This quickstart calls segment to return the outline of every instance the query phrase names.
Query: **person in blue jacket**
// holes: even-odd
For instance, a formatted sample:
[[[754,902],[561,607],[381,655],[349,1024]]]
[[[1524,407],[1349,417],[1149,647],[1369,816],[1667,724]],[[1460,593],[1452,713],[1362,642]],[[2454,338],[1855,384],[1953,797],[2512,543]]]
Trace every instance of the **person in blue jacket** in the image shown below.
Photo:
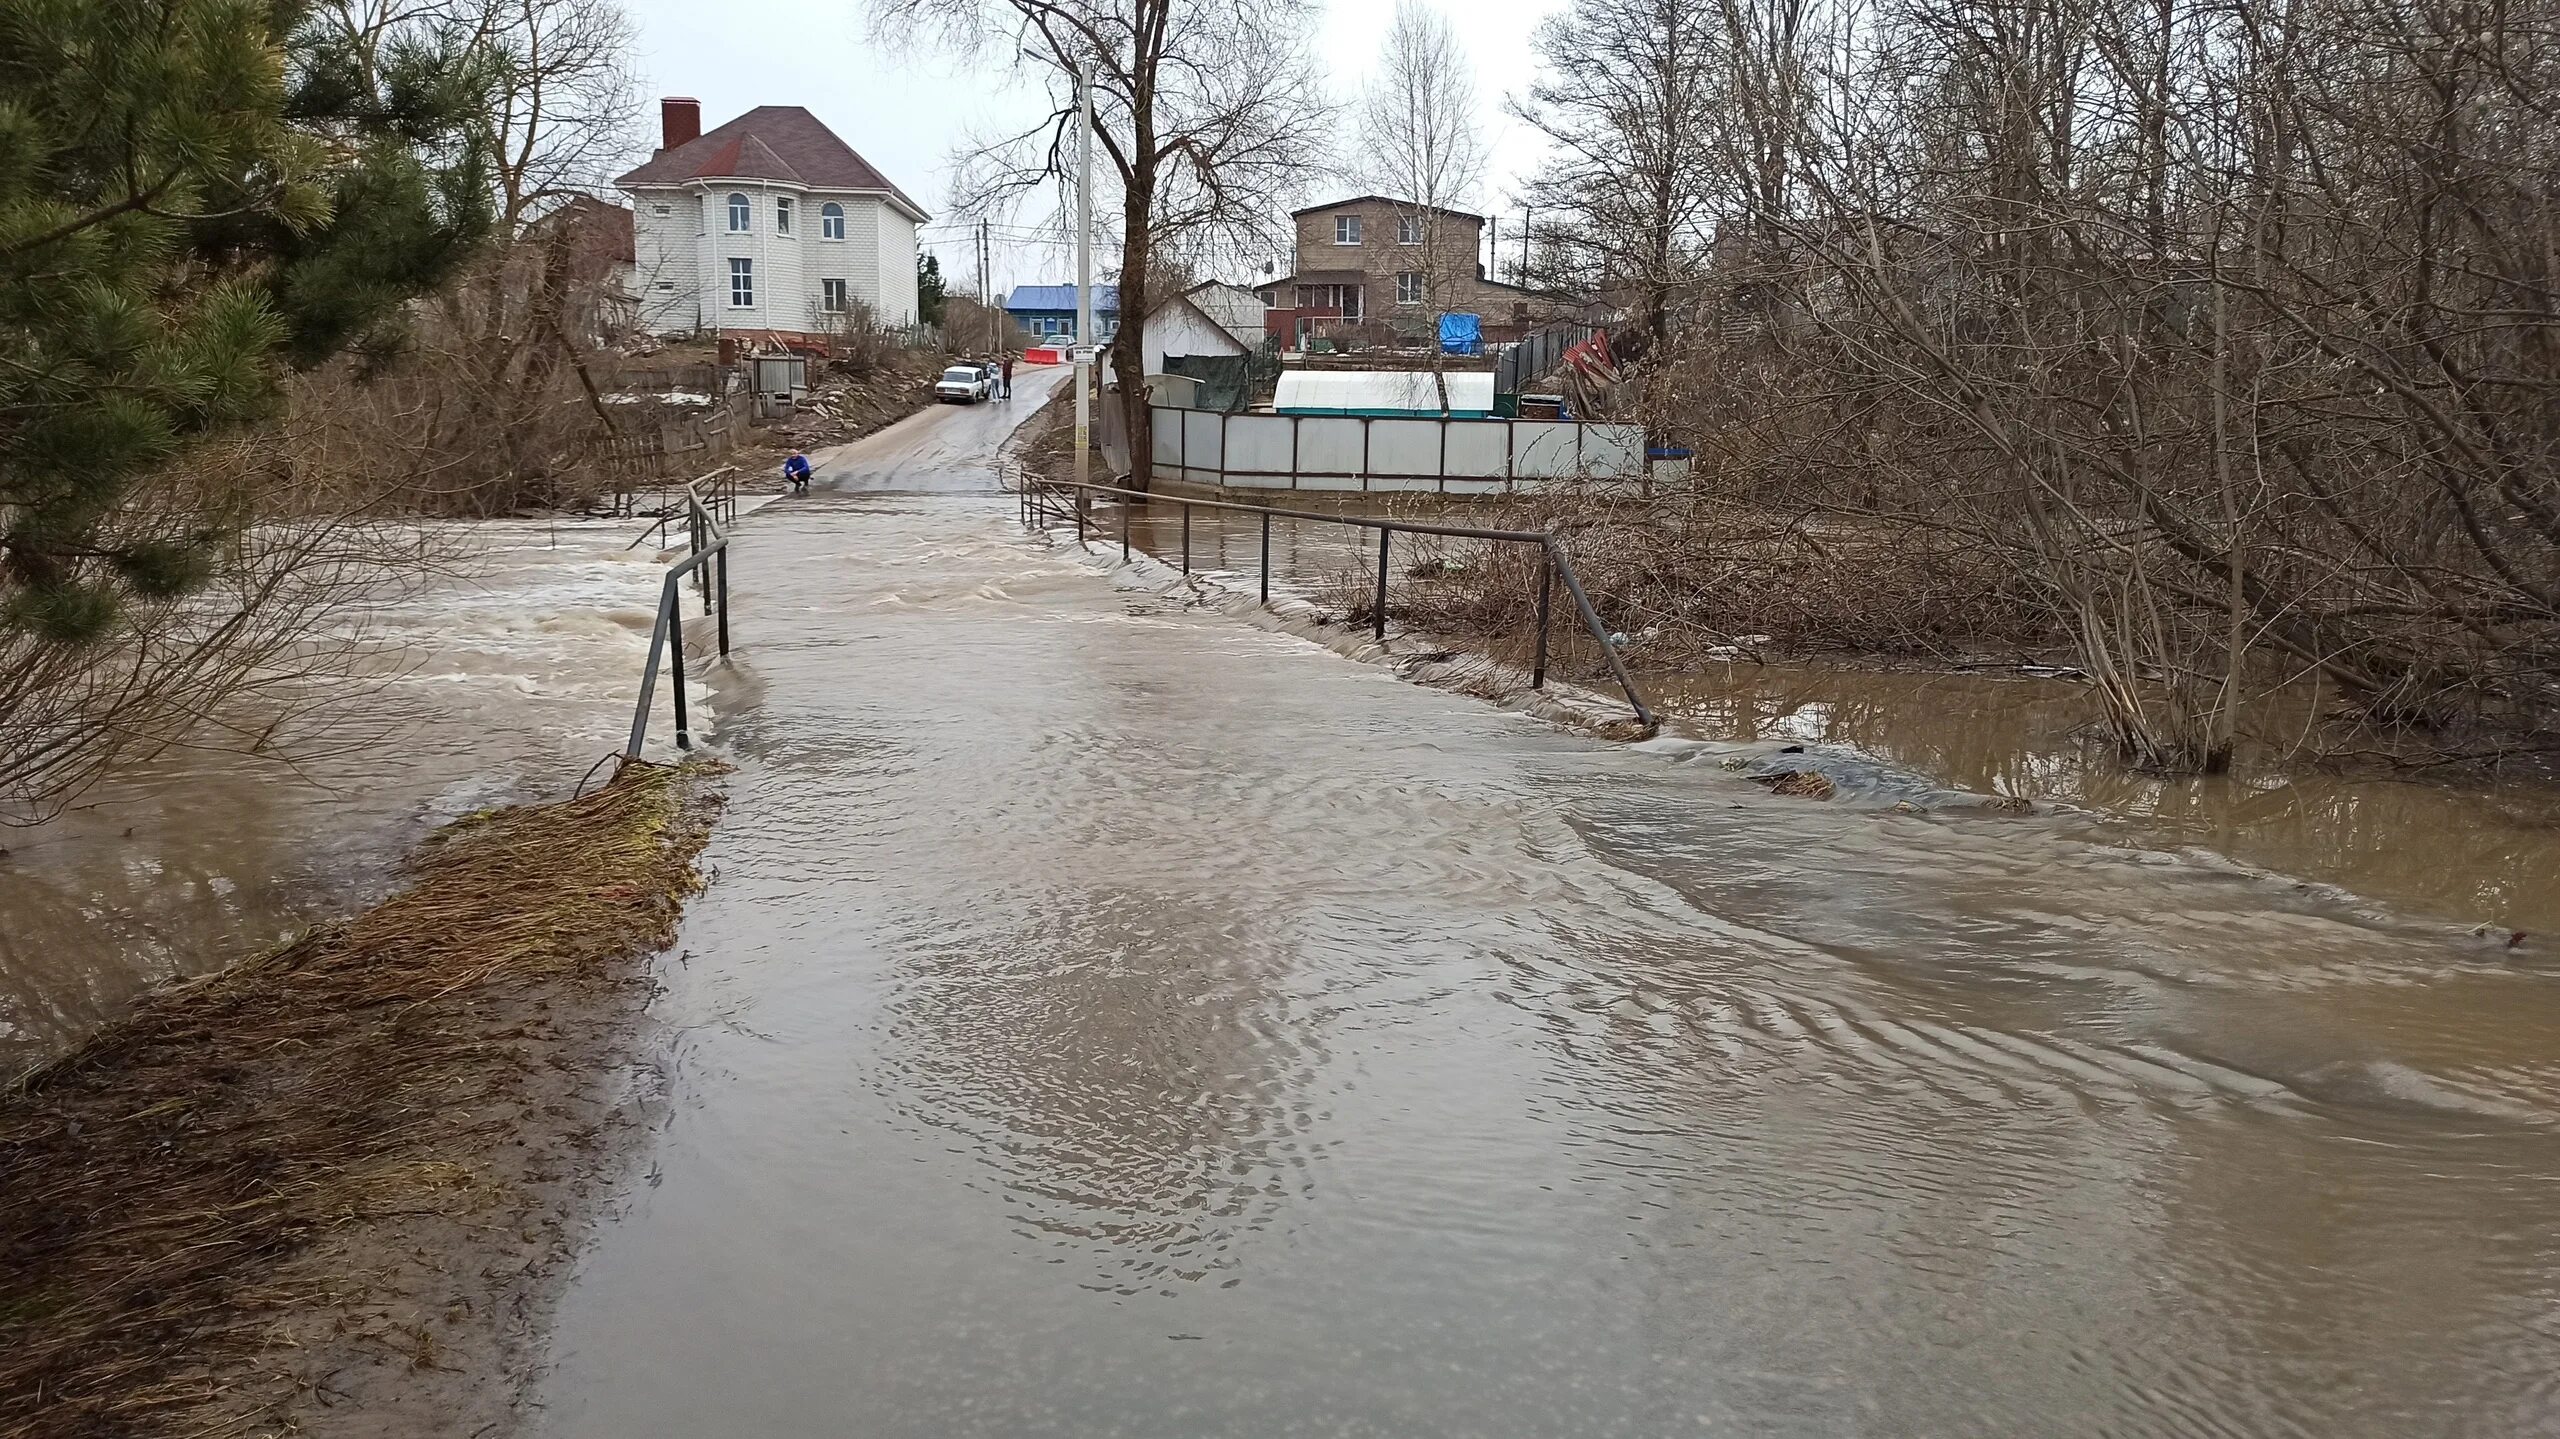
[[[806,492],[812,472],[811,464],[804,454],[796,451],[784,462],[783,473],[793,492]]]

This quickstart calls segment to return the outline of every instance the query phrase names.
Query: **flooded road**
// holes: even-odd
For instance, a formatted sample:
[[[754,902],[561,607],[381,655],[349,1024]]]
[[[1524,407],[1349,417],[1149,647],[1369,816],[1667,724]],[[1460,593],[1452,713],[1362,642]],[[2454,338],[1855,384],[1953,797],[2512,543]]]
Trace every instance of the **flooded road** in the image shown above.
[[[1963,820],[1773,798],[1690,746],[1610,747],[1181,603],[1027,539],[947,449],[919,464],[925,495],[857,455],[739,539],[740,661],[711,677],[734,796],[664,983],[664,1121],[560,1306],[538,1428],[556,1439],[696,1435],[2507,1435],[2560,1427],[2560,977],[2549,963],[2233,868],[2037,821]]]

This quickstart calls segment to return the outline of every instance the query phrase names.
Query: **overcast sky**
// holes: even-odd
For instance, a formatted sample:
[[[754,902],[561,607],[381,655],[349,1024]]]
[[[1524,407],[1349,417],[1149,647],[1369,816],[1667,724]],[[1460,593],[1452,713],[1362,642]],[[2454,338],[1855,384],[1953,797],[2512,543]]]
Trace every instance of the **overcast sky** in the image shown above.
[[[869,43],[865,0],[624,0],[639,31],[639,67],[653,136],[658,96],[690,95],[702,100],[706,129],[758,104],[804,105],[935,215],[924,237],[954,276],[974,272],[973,244],[950,210],[951,158],[966,137],[1031,125],[1047,110],[1035,77],[952,59],[891,53]],[[1493,142],[1494,176],[1476,207],[1496,211],[1539,158],[1535,144],[1504,116],[1504,97],[1524,90],[1535,68],[1528,32],[1564,0],[1425,0],[1451,17],[1474,62],[1483,129]],[[1393,0],[1323,0],[1315,53],[1332,68],[1339,99],[1357,94],[1393,12]],[[1072,257],[1059,244],[1025,238],[1002,246],[995,267],[996,287],[1072,279]]]

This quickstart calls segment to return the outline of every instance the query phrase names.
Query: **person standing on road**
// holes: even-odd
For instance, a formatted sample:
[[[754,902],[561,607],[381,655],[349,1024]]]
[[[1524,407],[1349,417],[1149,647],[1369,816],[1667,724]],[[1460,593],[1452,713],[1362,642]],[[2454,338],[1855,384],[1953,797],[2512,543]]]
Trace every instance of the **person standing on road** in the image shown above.
[[[1003,357],[1001,363],[1001,396],[1008,400],[1013,397],[1012,383],[1014,364],[1014,356],[1008,351]]]

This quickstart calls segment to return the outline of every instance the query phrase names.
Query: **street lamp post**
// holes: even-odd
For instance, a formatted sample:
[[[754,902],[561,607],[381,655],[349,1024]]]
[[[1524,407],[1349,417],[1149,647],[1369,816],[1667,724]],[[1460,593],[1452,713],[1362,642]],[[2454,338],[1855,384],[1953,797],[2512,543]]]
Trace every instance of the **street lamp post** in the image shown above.
[[[1081,63],[1076,68],[1079,118],[1077,212],[1077,324],[1074,375],[1076,394],[1074,445],[1076,482],[1080,487],[1088,482],[1092,394],[1089,376],[1094,357],[1095,311],[1092,292],[1091,216],[1093,98],[1089,69]],[[1080,488],[1077,501],[1081,510],[1086,492]]]

